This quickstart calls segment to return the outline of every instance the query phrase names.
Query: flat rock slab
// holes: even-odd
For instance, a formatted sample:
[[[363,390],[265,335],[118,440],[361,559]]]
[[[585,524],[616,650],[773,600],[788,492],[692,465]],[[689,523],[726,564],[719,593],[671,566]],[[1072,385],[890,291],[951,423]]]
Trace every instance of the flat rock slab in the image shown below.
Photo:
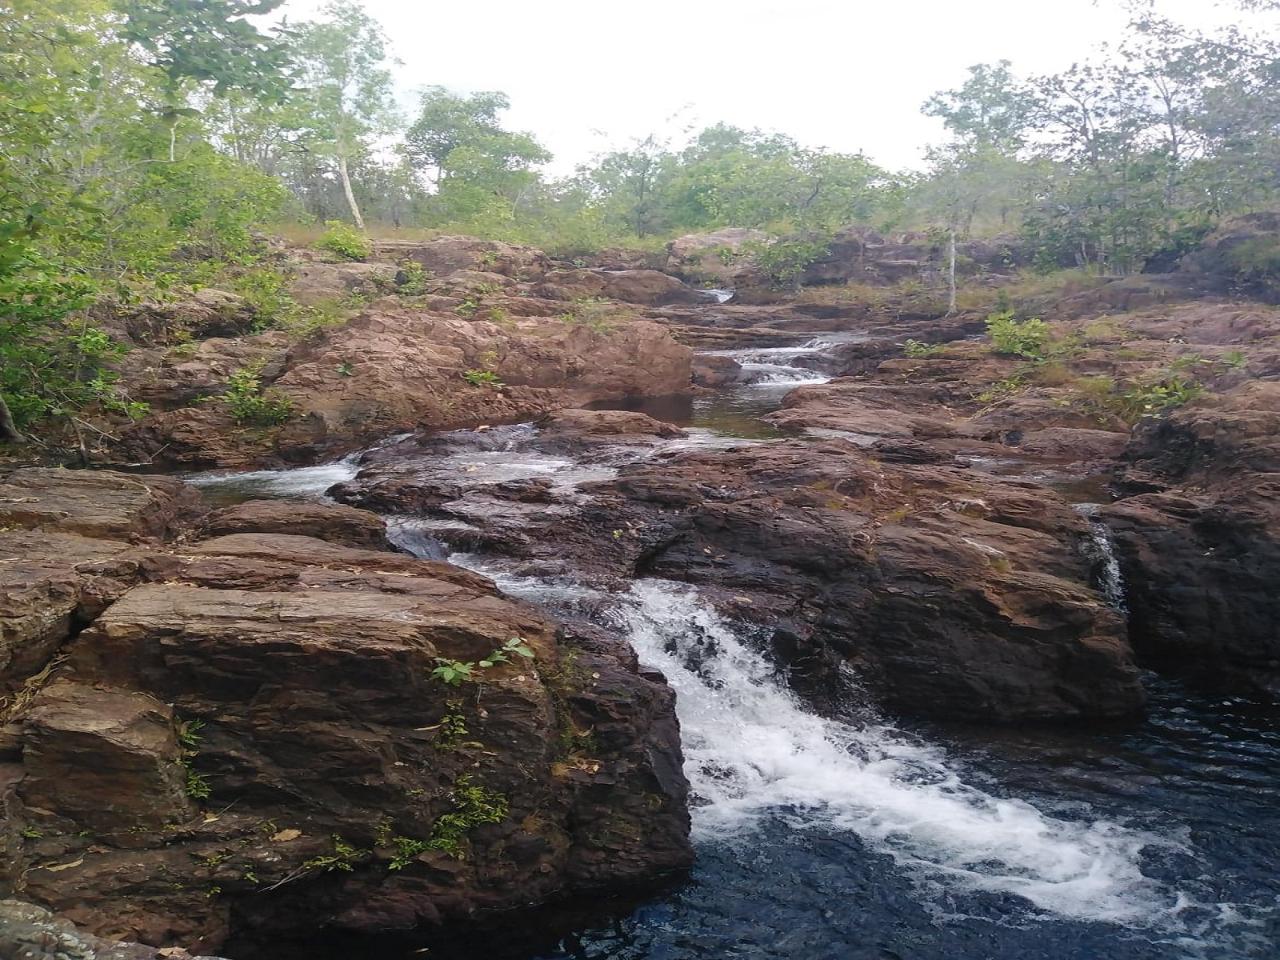
[[[199,496],[194,490],[175,478],[102,471],[78,471],[50,468],[24,468],[11,472],[0,481],[0,526],[57,531],[104,539],[132,539],[165,536],[176,528],[182,516],[198,510]]]

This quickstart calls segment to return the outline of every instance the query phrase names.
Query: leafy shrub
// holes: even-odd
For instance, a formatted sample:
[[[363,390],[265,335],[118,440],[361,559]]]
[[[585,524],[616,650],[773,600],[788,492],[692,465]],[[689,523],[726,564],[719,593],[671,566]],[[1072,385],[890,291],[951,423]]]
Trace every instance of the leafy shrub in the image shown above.
[[[399,264],[396,293],[406,296],[419,296],[426,292],[428,279],[428,275],[422,264],[410,259],[404,259]]]
[[[340,835],[335,834],[331,837],[333,845],[333,853],[328,855],[321,855],[310,859],[304,862],[301,867],[302,871],[319,870],[326,872],[338,871],[345,872],[351,872],[354,864],[365,852],[344,840]]]
[[[779,239],[772,242],[749,245],[748,249],[755,263],[774,288],[799,290],[805,272],[808,267],[829,252],[830,242],[828,238],[816,236]]]
[[[1155,381],[1138,385],[1124,394],[1122,408],[1128,419],[1137,419],[1143,416],[1154,415],[1187,403],[1203,394],[1203,387],[1194,381],[1178,376],[1167,376]]]
[[[326,229],[317,242],[317,247],[348,260],[357,261],[365,260],[372,252],[372,244],[369,238],[353,227],[341,221],[326,221]]]
[[[1049,329],[1043,320],[1036,318],[1020,321],[1010,312],[991,314],[987,319],[986,326],[996,352],[1005,355],[1018,356],[1034,360],[1041,360],[1045,358]]]
[[[240,425],[271,426],[279,425],[289,419],[293,411],[293,400],[276,390],[263,391],[260,379],[264,363],[260,361],[248,365],[234,372],[229,378],[226,392],[220,396],[229,406],[233,419]]]

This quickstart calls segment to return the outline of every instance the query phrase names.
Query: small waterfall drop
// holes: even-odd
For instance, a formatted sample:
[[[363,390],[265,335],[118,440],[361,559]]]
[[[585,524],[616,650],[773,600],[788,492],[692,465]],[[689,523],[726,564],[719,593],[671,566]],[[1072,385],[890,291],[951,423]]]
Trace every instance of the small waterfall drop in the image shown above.
[[[676,692],[688,776],[694,793],[694,836],[705,842],[749,842],[753,828],[769,818],[781,818],[793,829],[825,827],[851,831],[873,850],[890,855],[900,866],[926,884],[944,882],[973,890],[1014,894],[1045,910],[1071,918],[1139,923],[1159,913],[1171,896],[1141,872],[1140,859],[1143,848],[1168,842],[1105,820],[1056,820],[1025,801],[994,796],[962,781],[941,750],[878,721],[857,725],[825,719],[807,711],[763,658],[689,586],[657,580],[636,582],[612,615],[646,664],[661,669]]]
[[[1076,511],[1090,523],[1091,539],[1086,549],[1086,555],[1098,565],[1099,587],[1110,606],[1123,613],[1127,612],[1125,589],[1121,570],[1109,529],[1098,517],[1099,505],[1094,503],[1082,503],[1075,506]]]

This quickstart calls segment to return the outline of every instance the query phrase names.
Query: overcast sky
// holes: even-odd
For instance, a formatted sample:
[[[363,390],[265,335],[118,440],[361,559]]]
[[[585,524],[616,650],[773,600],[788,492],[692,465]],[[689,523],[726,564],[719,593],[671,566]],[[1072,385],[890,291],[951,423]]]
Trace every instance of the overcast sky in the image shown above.
[[[624,4],[588,0],[433,2],[426,0],[364,0],[367,11],[383,23],[401,65],[395,69],[402,101],[411,106],[413,89],[433,83],[461,91],[502,90],[512,99],[506,126],[532,132],[556,155],[550,173],[570,173],[576,164],[653,132],[679,140],[683,129],[720,122],[787,133],[807,145],[865,154],[889,168],[920,166],[923,145],[941,138],[941,126],[918,111],[930,93],[962,84],[968,65],[1007,58],[1020,73],[1053,72],[1088,56],[1101,41],[1117,38],[1125,22],[1119,0],[719,0],[633,0]],[[1211,0],[1161,0],[1161,8],[1182,22],[1206,27],[1231,16]],[[293,21],[310,18],[324,0],[288,0],[283,12]]]

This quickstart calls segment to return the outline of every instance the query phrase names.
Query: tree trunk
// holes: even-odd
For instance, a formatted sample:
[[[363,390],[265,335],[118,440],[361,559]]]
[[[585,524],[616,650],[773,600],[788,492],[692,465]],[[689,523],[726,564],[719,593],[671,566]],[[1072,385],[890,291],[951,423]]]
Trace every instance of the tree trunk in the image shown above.
[[[948,286],[949,298],[948,315],[955,314],[957,307],[956,270],[957,249],[956,238],[956,230],[952,228],[949,234],[948,273]]]
[[[356,226],[361,232],[365,232],[365,224],[354,195],[349,176],[346,158],[340,155],[338,159],[338,167],[345,196],[348,203]]]
[[[4,397],[0,395],[0,441],[18,444],[26,442],[26,438],[17,428]]]

